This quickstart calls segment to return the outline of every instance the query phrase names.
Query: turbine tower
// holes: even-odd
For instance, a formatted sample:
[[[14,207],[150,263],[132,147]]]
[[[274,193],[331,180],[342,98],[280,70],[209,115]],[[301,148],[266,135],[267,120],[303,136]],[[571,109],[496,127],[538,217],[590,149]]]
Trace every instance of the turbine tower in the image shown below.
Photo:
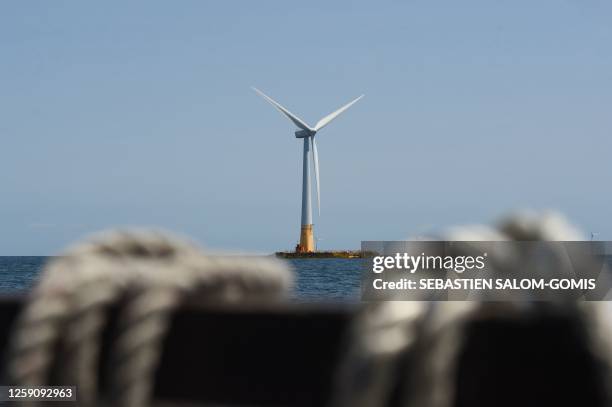
[[[311,154],[313,163],[317,195],[317,207],[320,215],[320,184],[318,154],[315,139],[315,135],[322,129],[364,96],[362,95],[342,107],[319,120],[314,127],[312,127],[261,91],[253,87],[256,92],[283,114],[297,126],[300,130],[295,131],[295,137],[303,139],[303,174],[300,240],[296,251],[299,253],[309,253],[315,250],[313,230],[311,196],[310,161],[309,157]]]

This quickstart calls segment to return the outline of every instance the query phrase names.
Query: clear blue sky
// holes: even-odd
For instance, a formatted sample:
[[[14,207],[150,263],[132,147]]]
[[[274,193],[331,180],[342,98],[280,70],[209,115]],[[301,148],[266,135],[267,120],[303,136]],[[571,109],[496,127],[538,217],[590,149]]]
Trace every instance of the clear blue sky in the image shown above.
[[[562,211],[586,231],[598,231],[601,239],[612,239],[612,194],[609,180],[612,169],[612,3],[602,0],[514,1],[307,2],[189,1],[94,2],[60,1],[1,2],[0,9],[0,255],[51,254],[84,235],[118,225],[156,226],[187,235],[210,247],[264,252],[294,247],[300,230],[301,144],[292,136],[292,125],[248,88],[254,84],[311,123],[363,92],[367,96],[317,136],[322,176],[322,213],[315,221],[321,248],[357,248],[361,239],[397,239],[457,224],[489,221],[508,210],[519,208],[552,208]]]

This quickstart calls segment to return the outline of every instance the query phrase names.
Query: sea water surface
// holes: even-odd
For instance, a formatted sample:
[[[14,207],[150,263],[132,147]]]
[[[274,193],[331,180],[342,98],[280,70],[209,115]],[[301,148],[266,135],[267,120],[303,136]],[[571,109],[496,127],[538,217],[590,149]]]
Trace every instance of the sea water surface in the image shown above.
[[[361,259],[292,259],[287,261],[295,273],[295,282],[291,298],[297,301],[314,302],[346,301],[350,302],[359,301],[360,292]],[[16,294],[26,292],[35,284],[38,277],[49,257],[37,256],[0,256],[0,294]]]

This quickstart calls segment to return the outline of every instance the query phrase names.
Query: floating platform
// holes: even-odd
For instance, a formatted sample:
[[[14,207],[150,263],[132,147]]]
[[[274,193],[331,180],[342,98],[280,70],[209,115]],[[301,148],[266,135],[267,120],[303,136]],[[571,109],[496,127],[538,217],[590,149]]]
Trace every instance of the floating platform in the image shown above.
[[[306,253],[290,252],[276,252],[275,256],[279,258],[289,259],[310,258],[323,258],[354,259],[364,257],[361,251],[357,250],[355,251],[347,250],[345,251],[319,251]]]

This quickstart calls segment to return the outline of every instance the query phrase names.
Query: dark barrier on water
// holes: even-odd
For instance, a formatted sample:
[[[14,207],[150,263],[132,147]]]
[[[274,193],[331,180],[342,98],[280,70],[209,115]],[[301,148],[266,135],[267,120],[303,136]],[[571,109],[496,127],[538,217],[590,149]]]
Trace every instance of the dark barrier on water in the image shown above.
[[[390,303],[369,309],[375,325],[369,327],[358,322],[364,315],[353,308],[334,305],[274,304],[208,305],[182,307],[175,314],[163,347],[160,364],[156,372],[153,400],[174,405],[189,404],[284,406],[403,406],[443,407],[491,405],[502,406],[531,405],[565,405],[607,406],[610,394],[610,348],[597,342],[607,330],[596,330],[589,314],[573,308],[548,305],[528,307],[507,304],[441,303],[444,307],[412,303],[423,311],[400,320],[396,311],[406,308],[403,301],[398,308]],[[103,337],[99,373],[101,399],[108,397],[108,378],[116,373],[110,369],[109,351],[115,336],[117,309],[111,309]],[[0,302],[0,350],[6,351],[9,334],[20,309],[21,301],[17,298],[2,298]],[[400,346],[393,347],[399,332],[405,339]],[[50,381],[47,385],[69,384]]]
[[[353,313],[350,308],[338,306],[287,304],[280,306],[249,304],[251,305],[186,307],[177,312],[163,347],[162,357],[155,381],[154,398],[158,400],[180,401],[198,403],[217,403],[282,406],[323,406],[329,399],[334,368],[339,360],[342,340]],[[19,310],[20,298],[0,298],[0,349],[5,350],[10,330]],[[115,324],[115,311],[110,309],[110,322],[104,334],[101,359],[100,375],[103,384],[112,373],[106,364]]]

